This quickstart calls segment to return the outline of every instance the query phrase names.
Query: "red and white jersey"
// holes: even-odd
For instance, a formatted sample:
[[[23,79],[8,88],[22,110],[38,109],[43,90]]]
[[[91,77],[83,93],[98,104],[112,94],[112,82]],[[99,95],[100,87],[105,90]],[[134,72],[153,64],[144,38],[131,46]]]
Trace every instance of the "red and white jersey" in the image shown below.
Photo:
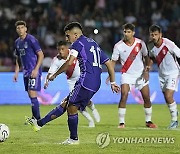
[[[117,61],[119,58],[122,66],[121,72],[123,73],[126,73],[135,76],[140,76],[142,73],[144,69],[144,66],[142,57],[149,55],[145,44],[141,39],[135,38],[134,43],[130,46],[129,46],[122,40],[115,44],[113,51],[112,58],[112,60]]]
[[[77,59],[75,59],[73,63],[68,69],[66,72],[68,83],[70,91],[74,88],[75,81],[76,82],[79,78],[80,74],[80,70],[79,63]],[[66,60],[62,59],[59,59],[57,56],[53,58],[53,60],[49,69],[48,73],[54,74],[69,58],[70,54],[69,55]]]
[[[166,38],[163,38],[163,41],[160,47],[157,47],[155,46],[151,49],[150,53],[150,57],[155,57],[159,68],[159,76],[164,75],[179,74],[179,65],[175,57],[178,56],[176,57],[180,58],[180,50],[175,44],[175,43],[170,40]]]

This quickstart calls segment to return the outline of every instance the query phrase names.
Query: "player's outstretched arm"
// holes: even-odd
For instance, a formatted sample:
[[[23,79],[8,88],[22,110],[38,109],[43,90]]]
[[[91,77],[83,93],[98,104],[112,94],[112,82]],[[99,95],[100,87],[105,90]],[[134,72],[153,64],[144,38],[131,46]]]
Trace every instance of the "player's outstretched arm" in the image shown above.
[[[49,84],[49,78],[51,74],[52,73],[48,73],[45,79],[44,88],[45,89],[47,89]]]
[[[50,81],[53,81],[57,76],[63,72],[65,72],[69,67],[70,66],[72,65],[74,60],[75,60],[76,56],[75,58],[72,54],[69,59],[69,60],[66,61],[56,72],[57,73],[55,73],[51,76],[49,78]]]

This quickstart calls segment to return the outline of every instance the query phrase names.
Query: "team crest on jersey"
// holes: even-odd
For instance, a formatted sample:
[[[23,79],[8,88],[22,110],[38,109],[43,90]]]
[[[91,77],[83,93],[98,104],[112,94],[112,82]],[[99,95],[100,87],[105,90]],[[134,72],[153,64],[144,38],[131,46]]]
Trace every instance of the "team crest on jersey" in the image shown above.
[[[166,54],[166,50],[164,50],[162,51],[164,55]]]
[[[139,52],[139,47],[138,45],[135,49],[136,52]]]
[[[28,43],[26,41],[24,44],[24,48],[28,48]]]

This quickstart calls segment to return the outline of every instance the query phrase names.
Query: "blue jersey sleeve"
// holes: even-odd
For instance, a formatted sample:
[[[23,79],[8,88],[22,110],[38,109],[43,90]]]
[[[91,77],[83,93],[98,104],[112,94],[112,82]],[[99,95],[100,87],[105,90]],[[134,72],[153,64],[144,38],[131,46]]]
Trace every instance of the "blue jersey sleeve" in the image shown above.
[[[35,53],[39,52],[40,50],[41,52],[41,48],[37,39],[35,38],[31,38],[31,41],[32,47]]]
[[[73,49],[79,52],[82,50],[83,46],[83,44],[82,44],[78,41],[74,42],[71,46],[70,49]]]
[[[108,57],[104,52],[104,51],[101,50],[101,64],[103,64],[110,59]]]

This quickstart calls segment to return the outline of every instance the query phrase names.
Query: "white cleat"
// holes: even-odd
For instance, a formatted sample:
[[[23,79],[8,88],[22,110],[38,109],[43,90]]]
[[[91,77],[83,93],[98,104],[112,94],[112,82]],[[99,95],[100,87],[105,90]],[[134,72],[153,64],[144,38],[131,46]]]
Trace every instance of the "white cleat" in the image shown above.
[[[89,124],[90,129],[91,128],[95,127],[95,125],[94,121],[90,121]]]
[[[94,109],[92,112],[92,113],[94,117],[96,122],[100,122],[100,116],[97,110],[98,109]]]
[[[70,138],[67,139],[63,142],[60,144],[67,145],[78,145],[79,144],[79,140],[74,140]]]
[[[31,125],[33,130],[36,132],[40,130],[42,127],[38,126],[37,121],[36,119],[30,118],[26,116],[25,118],[27,123]]]
[[[171,121],[170,126],[169,124],[168,129],[176,129],[178,126],[178,121]]]

